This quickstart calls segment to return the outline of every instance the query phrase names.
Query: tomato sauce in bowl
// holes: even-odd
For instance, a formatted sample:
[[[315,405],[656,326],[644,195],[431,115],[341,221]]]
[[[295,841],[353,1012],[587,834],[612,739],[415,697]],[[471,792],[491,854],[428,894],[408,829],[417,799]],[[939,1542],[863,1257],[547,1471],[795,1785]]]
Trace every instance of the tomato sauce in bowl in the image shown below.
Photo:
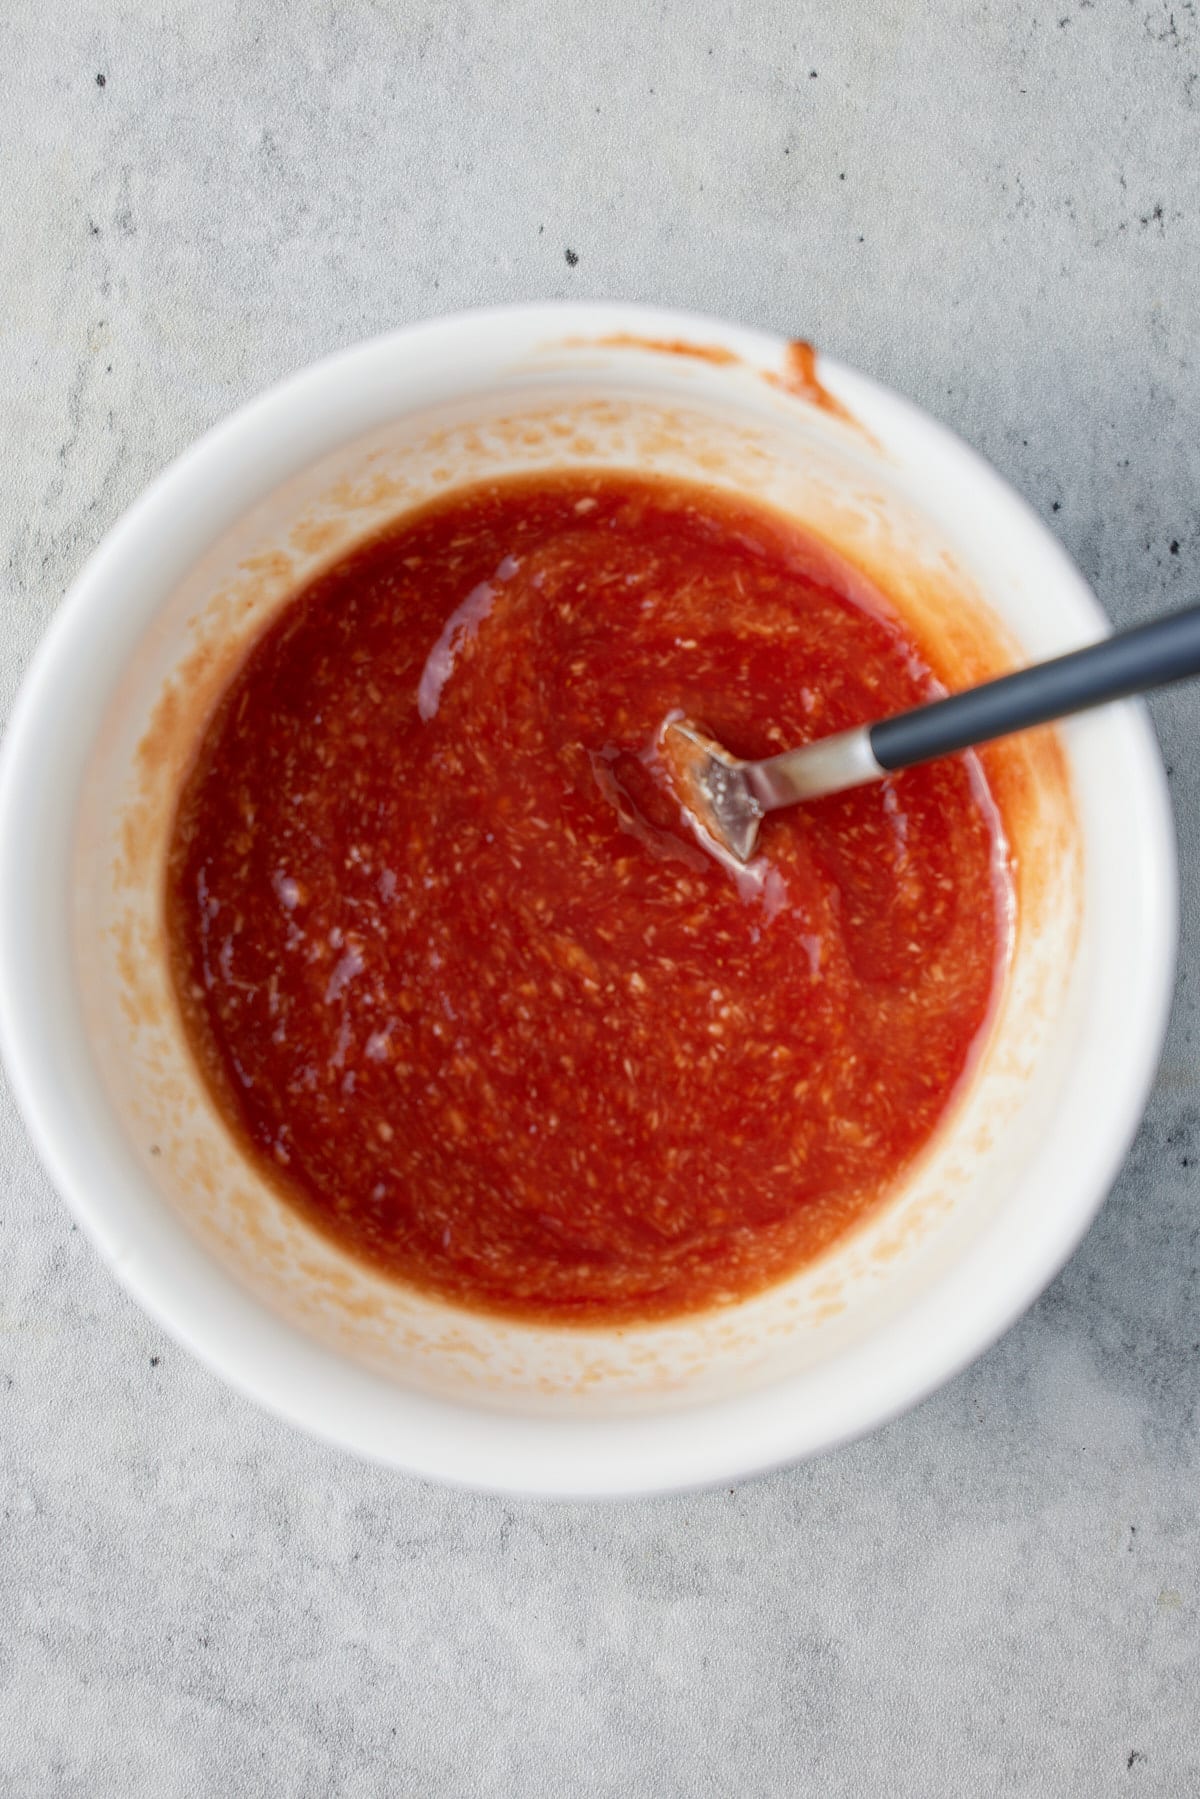
[[[528,476],[460,490],[401,520],[314,580],[282,610],[235,675],[206,729],[179,798],[167,872],[166,913],[174,983],[188,1038],[215,1102],[245,1151],[289,1203],[353,1254],[450,1303],[548,1322],[602,1324],[660,1319],[746,1298],[810,1263],[892,1193],[953,1102],[990,1018],[1007,948],[1013,903],[1001,822],[977,760],[961,756],[769,818],[751,868],[735,874],[706,855],[684,827],[653,748],[668,712],[697,717],[736,754],[755,757],[919,703],[938,690],[932,655],[853,570],[779,513],[705,488],[610,472]]]

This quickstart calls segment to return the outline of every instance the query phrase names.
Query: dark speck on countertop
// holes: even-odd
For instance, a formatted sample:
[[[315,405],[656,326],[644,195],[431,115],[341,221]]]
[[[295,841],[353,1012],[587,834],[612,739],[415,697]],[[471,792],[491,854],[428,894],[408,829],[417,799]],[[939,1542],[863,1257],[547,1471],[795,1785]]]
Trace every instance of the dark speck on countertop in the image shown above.
[[[579,263],[579,256],[577,252],[570,248],[565,249],[565,260],[568,266],[573,268]]]

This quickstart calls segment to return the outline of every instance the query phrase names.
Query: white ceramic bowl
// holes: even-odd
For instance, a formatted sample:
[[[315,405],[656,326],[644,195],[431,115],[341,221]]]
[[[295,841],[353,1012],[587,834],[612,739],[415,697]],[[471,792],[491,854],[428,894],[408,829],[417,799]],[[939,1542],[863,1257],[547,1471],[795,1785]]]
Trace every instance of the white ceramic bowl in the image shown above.
[[[635,308],[549,306],[462,315],[401,331],[327,359],[252,402],[178,460],[112,530],[68,593],[24,684],[0,769],[0,1028],[15,1095],[50,1175],[121,1280],[164,1327],[242,1392],[323,1438],[408,1471],[473,1486],[548,1495],[632,1494],[730,1479],[826,1449],[895,1416],[977,1355],[1046,1285],[1092,1219],[1127,1149],[1153,1076],[1168,1008],[1176,930],[1174,843],[1162,769],[1144,712],[1127,705],[1012,745],[997,762],[1020,866],[1021,922],[1003,1004],[969,1091],[899,1194],[818,1266],[755,1300],[702,1318],[619,1332],[544,1330],[452,1311],[362,1270],[308,1230],[242,1165],[197,1081],[179,1034],[159,947],[162,855],[175,781],[199,722],[244,644],[302,577],[404,505],[480,473],[572,463],[611,463],[693,476],[769,498],[837,542],[939,638],[956,679],[1071,647],[1105,629],[1092,594],[1039,520],[981,461],[925,416],[848,369],[823,363],[822,377],[856,424],[785,390],[786,344],[708,320]]]

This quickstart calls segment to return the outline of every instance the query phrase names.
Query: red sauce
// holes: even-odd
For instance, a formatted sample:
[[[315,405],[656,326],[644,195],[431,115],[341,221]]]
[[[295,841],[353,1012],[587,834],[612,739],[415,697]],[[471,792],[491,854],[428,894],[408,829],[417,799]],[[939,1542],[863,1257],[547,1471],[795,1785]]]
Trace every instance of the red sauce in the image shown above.
[[[180,798],[168,873],[167,914],[177,992],[193,1048],[224,1116],[288,1201],[350,1250],[422,1289],[469,1306],[562,1322],[659,1318],[752,1294],[816,1257],[885,1196],[946,1112],[988,1016],[1005,940],[1008,894],[997,820],[977,763],[957,758],[767,819],[752,870],[738,882],[688,836],[649,748],[670,709],[698,718],[736,754],[757,756],[924,700],[934,687],[923,652],[858,578],[780,515],[700,489],[605,473],[571,473],[465,489],[403,520],[311,583],[255,645],[212,718]]]

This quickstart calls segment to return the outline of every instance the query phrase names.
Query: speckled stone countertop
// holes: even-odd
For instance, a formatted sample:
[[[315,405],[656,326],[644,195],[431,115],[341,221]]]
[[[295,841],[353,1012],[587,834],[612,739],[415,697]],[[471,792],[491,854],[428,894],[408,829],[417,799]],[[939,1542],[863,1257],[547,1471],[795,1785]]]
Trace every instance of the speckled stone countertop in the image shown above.
[[[1185,927],[1174,1023],[1148,1117],[1102,1217],[1046,1297],[976,1367],[890,1429],[818,1463],[704,1497],[613,1506],[508,1504],[435,1490],[344,1459],[259,1414],[175,1348],[126,1299],[42,1176],[7,1097],[0,1111],[0,1795],[159,1799],[239,1795],[591,1797],[1200,1794],[1199,1079],[1195,1049],[1200,790],[1195,691],[1155,703],[1179,818]],[[808,336],[926,405],[987,455],[1051,522],[1120,623],[1200,595],[1200,18],[1190,0],[796,3],[357,0],[144,7],[126,0],[10,0],[0,18],[3,305],[0,309],[0,708],[6,711],[39,636],[83,557],[146,481],[208,424],[284,372],[367,333],[466,303],[567,295],[653,299]]]

